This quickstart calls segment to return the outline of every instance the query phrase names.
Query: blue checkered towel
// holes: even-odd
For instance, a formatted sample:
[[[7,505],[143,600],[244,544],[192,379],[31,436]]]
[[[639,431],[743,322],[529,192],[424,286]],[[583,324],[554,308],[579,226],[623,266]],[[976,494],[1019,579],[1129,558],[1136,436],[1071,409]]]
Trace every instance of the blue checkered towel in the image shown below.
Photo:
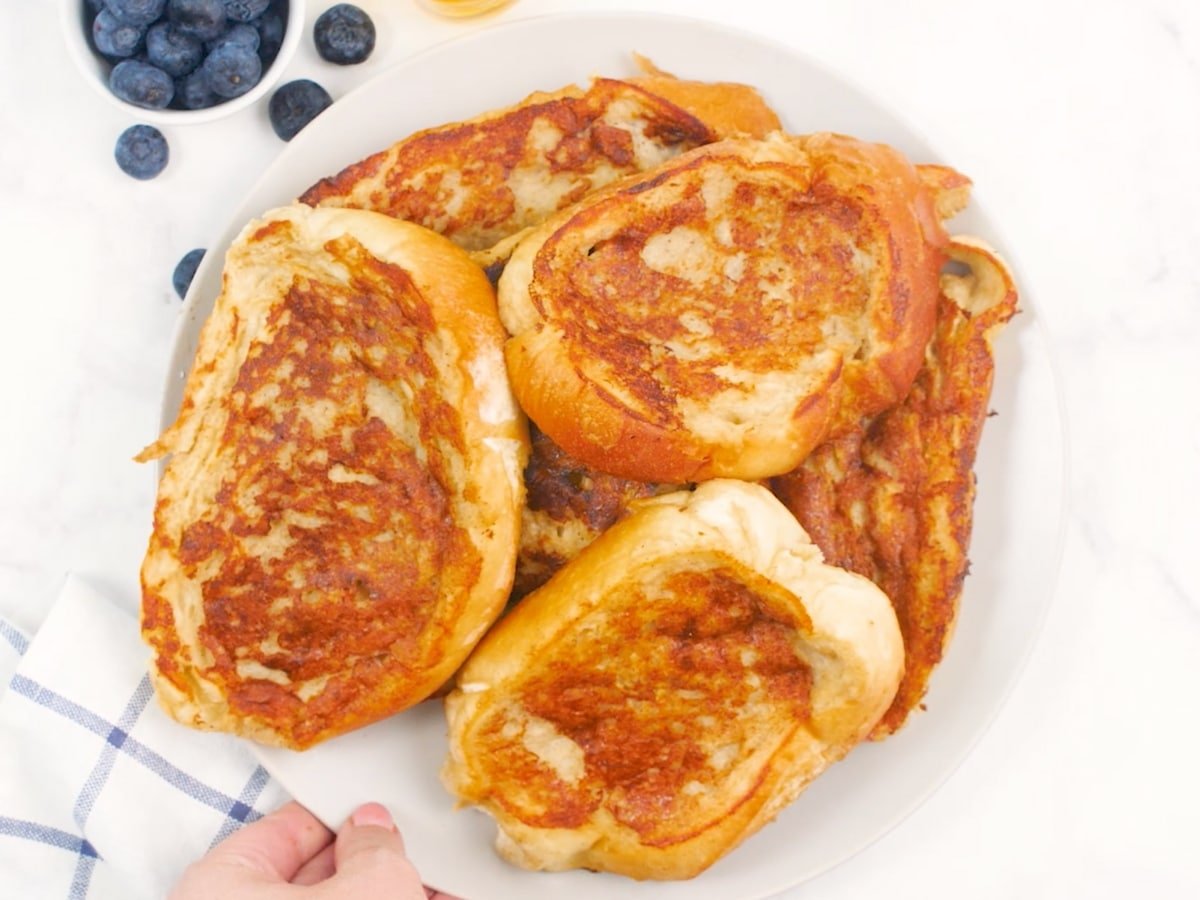
[[[172,722],[158,707],[145,672],[149,652],[139,638],[136,621],[80,580],[72,577],[33,640],[0,617],[0,872],[4,873],[0,895],[16,898],[131,898],[164,896],[183,868],[236,829],[284,803],[288,797],[240,742],[227,736],[196,732]]]

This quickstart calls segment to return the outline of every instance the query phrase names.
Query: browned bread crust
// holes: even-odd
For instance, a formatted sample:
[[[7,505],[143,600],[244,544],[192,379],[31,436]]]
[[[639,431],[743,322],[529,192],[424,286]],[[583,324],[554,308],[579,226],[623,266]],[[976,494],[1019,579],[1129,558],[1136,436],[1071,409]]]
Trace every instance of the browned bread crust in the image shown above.
[[[631,505],[644,498],[677,489],[678,485],[639,482],[606,474],[583,464],[567,454],[534,426],[531,430],[531,453],[525,472],[527,490],[513,598],[518,599],[541,585],[608,527],[625,515]],[[967,177],[946,166],[922,164],[916,166],[919,177],[932,191],[938,217],[944,220],[962,211],[968,202],[971,182]]]
[[[651,168],[684,151],[736,133],[761,135],[780,127],[778,119],[753,88],[735,84],[690,82],[659,75],[625,81],[597,77],[586,90],[573,85],[553,93],[536,93],[511,107],[416,133],[312,186],[299,199],[310,205],[354,207],[376,211],[431,227],[470,251],[488,248],[619,177]]]
[[[676,490],[680,486],[637,482],[608,475],[585,466],[570,457],[535,427],[530,426],[531,452],[525,471],[526,499],[522,515],[521,538],[512,598],[519,599],[544,584],[554,573],[627,513],[631,505],[646,498]]]
[[[901,404],[822,445],[794,472],[772,480],[772,487],[813,538],[829,562],[871,578],[892,600],[904,638],[906,671],[895,699],[872,736],[881,739],[900,728],[925,695],[932,671],[941,660],[951,634],[966,573],[975,489],[972,468],[988,408],[994,369],[991,341],[1016,310],[1017,294],[1010,274],[994,251],[971,239],[954,239],[948,255],[967,267],[967,275],[944,275],[937,326],[912,389]]]
[[[640,481],[685,482],[715,477],[761,478],[788,472],[831,432],[896,403],[911,385],[933,326],[945,237],[929,190],[910,163],[892,148],[823,133],[800,138],[736,139],[701,147],[646,173],[601,190],[532,230],[518,245],[498,285],[501,318],[512,337],[505,351],[515,392],[528,416],[572,457],[603,472]]]
[[[920,164],[915,167],[920,178],[933,194],[935,210],[938,216],[943,222],[954,217],[965,209],[969,201],[972,182],[968,177],[948,166],[933,164]]]
[[[427,697],[451,675],[502,609],[512,580],[527,439],[505,377],[493,292],[483,274],[457,246],[425,229],[369,212],[292,206],[276,210],[249,224],[226,256],[223,291],[204,327],[178,419],[140,458],[170,457],[160,483],[152,534],[142,570],[142,630],[154,653],[152,675],[163,707],[185,724],[237,733],[265,743],[302,748],[399,711]]]
[[[887,598],[864,578],[825,565],[792,516],[761,486],[716,479],[697,488],[644,501],[503,619],[473,653],[446,702],[450,749],[442,780],[464,802],[478,804],[498,822],[497,850],[510,862],[531,869],[591,868],[643,879],[692,878],[776,816],[811,780],[860,741],[890,702],[902,668],[900,636]]]

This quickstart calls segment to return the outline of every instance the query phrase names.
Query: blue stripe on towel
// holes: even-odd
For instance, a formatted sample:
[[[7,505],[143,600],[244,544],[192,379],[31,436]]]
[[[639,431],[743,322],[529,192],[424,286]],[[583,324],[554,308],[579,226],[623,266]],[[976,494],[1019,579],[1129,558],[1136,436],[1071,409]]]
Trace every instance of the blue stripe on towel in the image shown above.
[[[244,824],[250,823],[262,818],[262,814],[256,811],[253,806],[268,783],[270,775],[262,766],[257,765],[237,799],[227,813],[227,817],[210,844],[210,849],[218,844]]]
[[[91,878],[95,868],[96,856],[80,854],[68,895],[69,900],[83,900],[87,895],[90,886]]]
[[[113,746],[185,794],[227,816],[235,809],[238,799],[208,785],[183,771],[130,735],[123,729],[76,703],[25,676],[18,674],[13,676],[11,689],[44,707],[83,727],[106,740],[106,746]],[[148,678],[139,683],[135,698],[148,686]]]
[[[143,677],[116,726],[109,731],[97,762],[85,783],[77,799],[73,813],[75,823],[83,832],[88,817],[115,764],[117,753],[129,738],[129,732],[147,705],[153,693],[148,677]]]
[[[59,829],[34,822],[0,815],[0,835],[17,837],[57,847],[93,859],[98,858],[98,854],[92,845],[82,838]]]
[[[0,618],[0,636],[16,650],[18,654],[23,655],[26,651],[29,645],[29,639],[18,629],[9,623],[6,619]]]
[[[98,855],[97,851],[87,840],[57,828],[30,821],[0,815],[0,836],[15,837],[59,848],[71,853],[77,854],[76,868],[68,896],[72,900],[86,897]]]

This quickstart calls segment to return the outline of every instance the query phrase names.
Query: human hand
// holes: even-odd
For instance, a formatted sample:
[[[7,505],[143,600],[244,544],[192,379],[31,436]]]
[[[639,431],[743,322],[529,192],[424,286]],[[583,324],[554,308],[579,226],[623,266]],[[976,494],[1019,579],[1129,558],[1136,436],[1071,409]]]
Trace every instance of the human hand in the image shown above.
[[[366,898],[385,900],[457,900],[449,895],[425,889],[416,870],[406,855],[402,840],[386,808],[374,802],[358,807],[336,836],[298,803],[293,802],[236,832],[187,869],[171,893],[170,900],[339,900]]]

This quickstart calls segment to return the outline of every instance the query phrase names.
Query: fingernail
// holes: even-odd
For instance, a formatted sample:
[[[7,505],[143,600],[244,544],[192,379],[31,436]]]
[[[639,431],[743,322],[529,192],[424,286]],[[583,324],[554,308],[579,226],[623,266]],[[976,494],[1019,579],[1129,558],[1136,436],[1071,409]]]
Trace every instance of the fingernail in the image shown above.
[[[351,823],[356,826],[375,826],[391,830],[395,828],[393,819],[387,809],[379,803],[367,803],[355,810],[350,817]]]

